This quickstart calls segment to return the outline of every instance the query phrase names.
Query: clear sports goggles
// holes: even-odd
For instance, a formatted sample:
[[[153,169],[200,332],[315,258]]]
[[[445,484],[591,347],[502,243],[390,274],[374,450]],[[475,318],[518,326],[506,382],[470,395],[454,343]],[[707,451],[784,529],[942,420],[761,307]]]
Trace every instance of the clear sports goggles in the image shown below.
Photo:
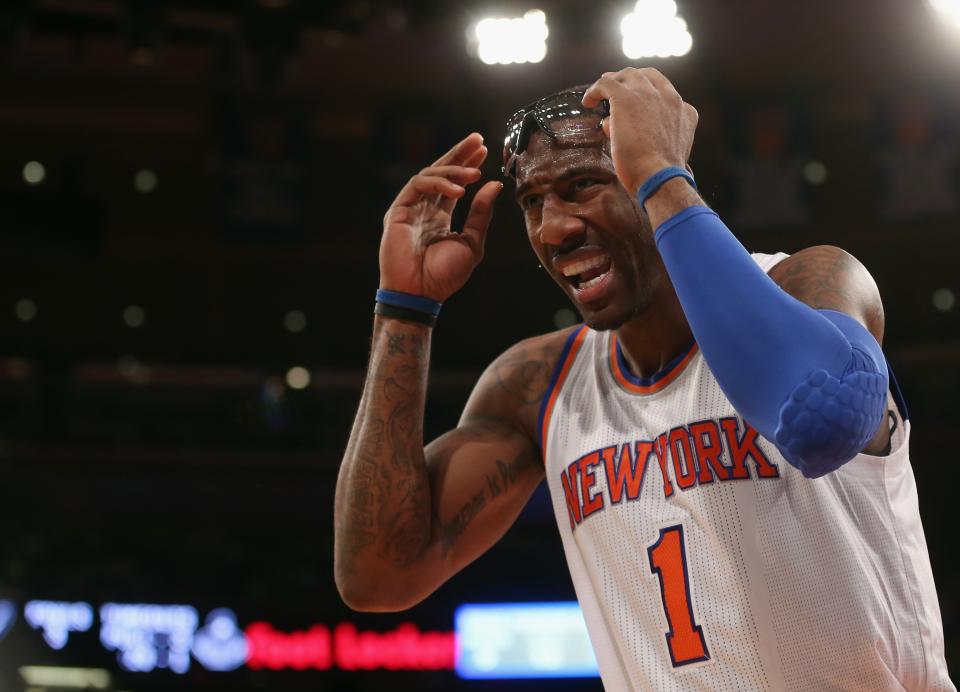
[[[575,143],[588,134],[601,129],[603,119],[610,114],[609,101],[603,100],[594,108],[587,108],[581,105],[585,90],[573,90],[546,97],[526,106],[515,113],[507,120],[507,132],[504,142],[502,175],[516,179],[516,158],[525,151],[534,128],[538,127],[556,141],[562,144]],[[565,123],[561,129],[560,122]]]

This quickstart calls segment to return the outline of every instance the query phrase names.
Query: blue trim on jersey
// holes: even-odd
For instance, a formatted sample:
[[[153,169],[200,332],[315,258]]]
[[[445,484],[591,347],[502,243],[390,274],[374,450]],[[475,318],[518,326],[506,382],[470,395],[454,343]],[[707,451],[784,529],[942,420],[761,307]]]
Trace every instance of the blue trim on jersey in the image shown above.
[[[893,397],[894,401],[898,408],[902,420],[906,421],[910,418],[906,402],[901,389],[888,359],[886,359],[888,376],[889,376],[889,388]]]
[[[556,385],[567,357],[577,336],[586,326],[582,325],[572,330],[567,338],[553,371],[549,384],[542,400],[537,420],[537,442],[542,457],[544,448],[543,441],[543,421],[550,398]]]
[[[641,386],[651,386],[670,374],[694,349],[696,345],[696,341],[691,341],[689,345],[677,356],[667,363],[660,371],[649,377],[640,377],[633,374],[628,366],[622,351],[620,340],[617,338],[615,344],[617,361],[620,369],[625,378],[634,385]]]

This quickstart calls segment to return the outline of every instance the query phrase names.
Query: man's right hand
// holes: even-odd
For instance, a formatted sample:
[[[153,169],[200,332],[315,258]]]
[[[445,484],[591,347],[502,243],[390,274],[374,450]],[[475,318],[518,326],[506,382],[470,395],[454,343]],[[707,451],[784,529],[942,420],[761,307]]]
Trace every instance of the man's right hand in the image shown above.
[[[478,181],[481,175],[479,168],[488,153],[480,134],[472,133],[432,164],[410,179],[386,213],[380,251],[380,288],[424,296],[441,303],[462,287],[482,258],[485,239],[492,215],[493,203],[503,186],[499,181],[488,181],[475,195],[463,230],[458,232],[451,230],[451,214],[457,202],[465,193],[465,186]]]

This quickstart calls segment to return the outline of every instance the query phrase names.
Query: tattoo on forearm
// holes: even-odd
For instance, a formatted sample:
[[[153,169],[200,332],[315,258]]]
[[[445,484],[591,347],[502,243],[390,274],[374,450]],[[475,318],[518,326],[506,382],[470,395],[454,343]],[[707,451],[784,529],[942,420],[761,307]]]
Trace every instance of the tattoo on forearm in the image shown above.
[[[399,496],[397,512],[392,521],[384,527],[386,534],[385,545],[392,563],[398,567],[408,566],[417,558],[429,539],[430,523],[429,505],[430,501],[429,487],[424,479],[407,477],[397,483],[396,492]]]
[[[389,479],[379,477],[377,461],[381,453],[384,440],[384,423],[382,419],[374,418],[369,421],[358,448],[357,458],[349,490],[348,519],[343,525],[347,534],[345,537],[351,546],[358,548],[372,544],[376,539],[375,528],[376,512],[383,499]]]
[[[406,354],[406,350],[404,346],[404,343],[406,336],[405,334],[393,334],[387,333],[388,343],[388,355],[392,356],[400,354]]]
[[[337,521],[339,554],[348,561],[343,568],[350,570],[356,566],[352,561],[367,547],[375,545],[375,554],[397,566],[407,565],[419,556],[430,539],[430,493],[423,456],[422,417],[426,370],[420,359],[427,351],[426,336],[418,333],[403,333],[384,329],[385,339],[372,355],[357,433],[360,437],[342,478],[346,509]]]

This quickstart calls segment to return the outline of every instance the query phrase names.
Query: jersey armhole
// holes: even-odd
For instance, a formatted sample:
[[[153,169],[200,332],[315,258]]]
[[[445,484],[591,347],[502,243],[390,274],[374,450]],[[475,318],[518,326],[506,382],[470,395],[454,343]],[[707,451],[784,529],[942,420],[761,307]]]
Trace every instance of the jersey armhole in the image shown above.
[[[546,463],[546,440],[549,424],[558,395],[581,347],[588,330],[587,325],[582,325],[568,336],[558,359],[541,404],[537,422],[537,441],[544,466]]]
[[[909,414],[906,402],[889,360],[884,353],[889,377],[889,388],[901,418],[905,422],[909,420]]]

